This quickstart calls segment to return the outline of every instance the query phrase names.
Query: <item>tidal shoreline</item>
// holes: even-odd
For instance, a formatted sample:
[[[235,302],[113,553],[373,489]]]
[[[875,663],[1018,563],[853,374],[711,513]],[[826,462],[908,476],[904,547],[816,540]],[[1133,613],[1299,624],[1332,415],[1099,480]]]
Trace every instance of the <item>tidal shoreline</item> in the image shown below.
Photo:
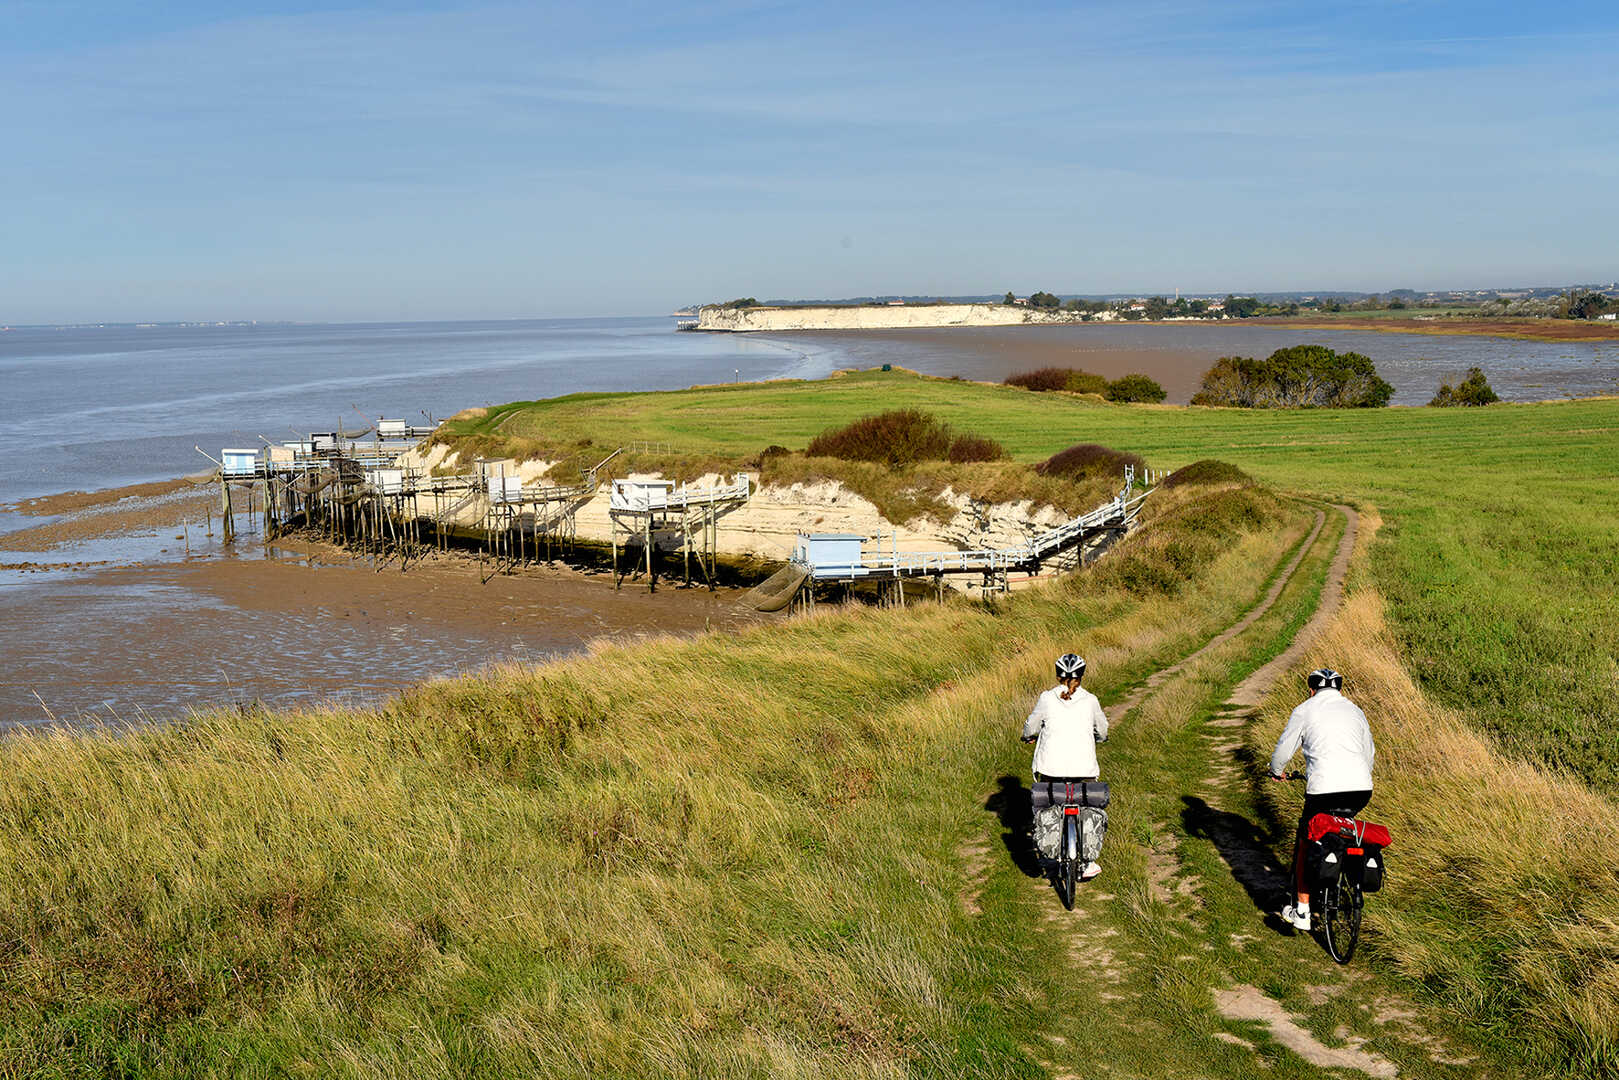
[[[740,602],[741,588],[683,589],[664,583],[655,594],[633,580],[615,592],[610,574],[545,564],[481,583],[475,559],[459,553],[429,554],[402,572],[313,539],[291,535],[265,543],[250,533],[225,546],[218,535],[217,507],[179,481],[36,500],[35,513],[77,506],[69,513],[0,537],[3,549],[26,553],[0,567],[0,728],[56,722],[87,724],[174,719],[192,709],[260,702],[273,706],[371,702],[420,681],[514,660],[544,660],[585,651],[596,641],[626,641],[740,628],[767,619]],[[206,535],[204,511],[213,508],[216,535]]]

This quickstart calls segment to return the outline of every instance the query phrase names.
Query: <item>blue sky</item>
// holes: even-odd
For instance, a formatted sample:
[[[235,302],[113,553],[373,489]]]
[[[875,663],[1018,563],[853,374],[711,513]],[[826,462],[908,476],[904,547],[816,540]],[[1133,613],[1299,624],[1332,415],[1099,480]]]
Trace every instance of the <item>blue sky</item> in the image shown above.
[[[215,318],[327,320],[466,318],[652,313],[686,302],[730,298],[907,294],[1433,288],[1608,280],[1619,277],[1619,29],[1609,5],[1573,3],[1540,14],[1516,4],[1462,3],[976,5],[282,3],[118,3],[0,0],[0,323]]]

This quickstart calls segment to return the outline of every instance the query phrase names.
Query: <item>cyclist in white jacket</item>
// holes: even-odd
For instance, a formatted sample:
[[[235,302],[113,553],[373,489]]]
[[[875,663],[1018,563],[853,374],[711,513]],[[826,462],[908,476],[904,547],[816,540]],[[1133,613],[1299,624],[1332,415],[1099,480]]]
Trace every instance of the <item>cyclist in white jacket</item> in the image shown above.
[[[1365,713],[1341,693],[1342,675],[1325,667],[1311,672],[1306,679],[1310,697],[1294,709],[1272,755],[1269,774],[1280,781],[1295,752],[1302,750],[1306,760],[1306,795],[1295,846],[1294,869],[1296,904],[1285,906],[1281,918],[1297,929],[1310,929],[1309,893],[1305,876],[1304,855],[1309,823],[1317,814],[1325,813],[1354,818],[1370,801],[1375,747]]]
[[[1100,775],[1095,743],[1107,740],[1108,723],[1097,698],[1079,685],[1086,667],[1085,659],[1069,652],[1055,661],[1058,685],[1041,693],[1022,730],[1022,742],[1037,741],[1032,766],[1035,780],[1095,780]],[[1082,877],[1089,879],[1100,873],[1100,865],[1091,861],[1083,868]]]

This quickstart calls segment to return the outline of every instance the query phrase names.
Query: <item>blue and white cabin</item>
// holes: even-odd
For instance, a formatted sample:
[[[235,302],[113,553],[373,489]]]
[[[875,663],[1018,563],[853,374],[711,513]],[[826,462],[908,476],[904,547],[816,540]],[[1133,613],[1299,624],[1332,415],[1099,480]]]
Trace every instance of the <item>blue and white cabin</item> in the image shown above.
[[[674,482],[665,480],[615,479],[612,483],[609,507],[613,510],[636,511],[642,512],[667,509]]]
[[[225,448],[221,450],[222,474],[227,477],[236,477],[257,476],[259,453],[258,448]]]
[[[365,475],[368,483],[379,493],[385,495],[398,495],[404,492],[404,470],[396,468],[380,468],[368,470]]]
[[[523,482],[519,476],[496,473],[487,476],[486,480],[489,501],[493,504],[514,504],[523,502]]]
[[[869,571],[861,562],[863,536],[858,534],[800,534],[797,539],[793,561],[812,569],[812,576],[817,579],[850,579],[869,575]]]

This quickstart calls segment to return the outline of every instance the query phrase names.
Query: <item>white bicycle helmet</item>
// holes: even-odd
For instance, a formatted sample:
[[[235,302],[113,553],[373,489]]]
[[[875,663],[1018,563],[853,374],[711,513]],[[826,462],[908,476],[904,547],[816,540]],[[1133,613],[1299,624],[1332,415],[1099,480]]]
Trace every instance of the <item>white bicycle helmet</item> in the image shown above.
[[[1341,690],[1343,678],[1341,674],[1329,668],[1322,668],[1309,673],[1306,678],[1307,686],[1310,690],[1314,691],[1326,688]]]
[[[1086,668],[1086,661],[1078,655],[1073,653],[1066,653],[1057,659],[1055,666],[1056,676],[1059,681],[1082,678]]]

